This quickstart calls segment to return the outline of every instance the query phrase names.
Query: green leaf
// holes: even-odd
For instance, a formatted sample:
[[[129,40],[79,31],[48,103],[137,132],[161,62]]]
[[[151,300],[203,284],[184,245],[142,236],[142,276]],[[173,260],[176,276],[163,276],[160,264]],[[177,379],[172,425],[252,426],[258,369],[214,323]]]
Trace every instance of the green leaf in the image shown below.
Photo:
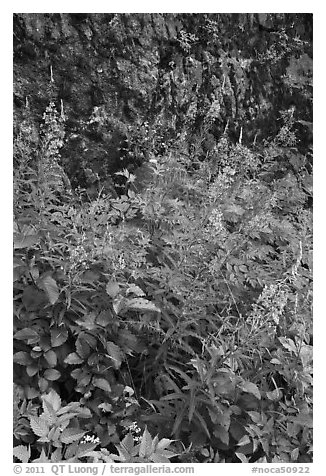
[[[76,347],[77,352],[80,357],[84,359],[88,358],[90,354],[90,348],[87,342],[85,342],[85,341],[81,335],[80,335],[76,341],[75,345]]]
[[[123,359],[124,361],[124,354],[120,348],[114,343],[110,341],[106,343],[106,347],[109,357],[111,358],[116,369],[120,369]]]
[[[242,463],[249,463],[249,461],[247,457],[244,454],[237,452],[234,454],[239,458]]]
[[[32,416],[30,416],[30,425],[35,435],[40,437],[44,437],[48,435],[50,429],[48,424],[45,420],[40,417]]]
[[[141,296],[145,296],[145,292],[138,286],[134,284],[131,284],[126,291],[126,294],[132,293],[139,297]]]
[[[67,329],[66,329],[62,327],[62,328],[51,329],[50,333],[51,335],[51,343],[52,347],[57,347],[61,345],[68,340],[68,333]]]
[[[85,435],[85,431],[75,428],[66,428],[62,433],[60,437],[60,441],[65,444],[69,444],[79,440]]]
[[[51,349],[44,353],[44,357],[48,363],[50,367],[55,367],[57,363],[57,356],[55,352],[55,351],[51,350]]]
[[[23,463],[28,463],[29,459],[31,455],[31,450],[29,445],[28,447],[26,446],[20,445],[13,448],[13,455]]]
[[[141,438],[141,441],[139,449],[139,456],[142,457],[147,457],[151,455],[152,451],[152,443],[153,441],[151,436],[147,429],[146,427]]]
[[[252,394],[258,399],[260,400],[261,399],[261,395],[259,390],[257,386],[254,383],[246,381],[243,381],[239,383],[239,388],[245,392]]]
[[[30,328],[25,328],[19,331],[14,334],[14,338],[20,340],[27,341],[28,344],[32,344],[38,342],[40,338],[38,333],[34,330]]]
[[[45,292],[40,290],[34,286],[26,286],[23,292],[22,301],[27,311],[38,311],[48,305],[48,300]]]
[[[171,440],[166,438],[162,438],[157,444],[156,448],[161,451],[169,447],[172,442],[176,440]]]
[[[106,286],[106,290],[107,294],[113,298],[115,298],[119,292],[120,291],[120,287],[118,283],[114,281],[110,281]]]
[[[53,409],[57,412],[61,407],[61,399],[57,392],[55,390],[51,389],[49,393],[45,395],[42,395],[42,400],[45,401],[50,404]]]
[[[242,446],[250,443],[250,439],[248,435],[245,435],[238,441],[237,446]]]
[[[39,366],[35,364],[33,364],[26,367],[27,376],[32,377],[37,374],[39,370]]]
[[[44,373],[44,378],[50,381],[54,381],[59,379],[61,377],[61,373],[57,370],[53,369],[46,369]]]
[[[127,453],[130,455],[132,454],[132,451],[134,447],[134,440],[132,434],[129,432],[124,438],[121,443],[121,446],[123,446]]]
[[[33,361],[30,356],[30,354],[26,352],[21,351],[16,353],[15,353],[13,357],[14,363],[18,363],[17,364],[26,366],[31,364]]]
[[[94,386],[99,388],[107,392],[108,393],[110,393],[112,389],[109,383],[106,379],[102,378],[93,377],[92,382]]]
[[[57,301],[59,297],[59,292],[57,284],[55,280],[50,276],[45,276],[40,279],[40,287],[42,287],[46,293],[50,304],[54,305]]]
[[[292,353],[292,352],[296,354],[298,351],[297,347],[292,339],[284,337],[279,337],[279,340],[285,349],[286,349]]]
[[[153,303],[143,298],[135,298],[131,299],[126,299],[125,301],[125,305],[128,309],[132,309],[142,311],[150,311],[161,312],[161,310]]]
[[[21,233],[14,233],[14,249],[19,249],[28,248],[32,247],[39,242],[39,235],[37,234],[25,235]]]
[[[75,352],[71,353],[64,359],[64,362],[68,364],[73,365],[81,364],[84,360]]]
[[[98,408],[99,408],[104,412],[108,413],[112,412],[112,408],[113,408],[111,404],[109,403],[103,403],[98,406]]]

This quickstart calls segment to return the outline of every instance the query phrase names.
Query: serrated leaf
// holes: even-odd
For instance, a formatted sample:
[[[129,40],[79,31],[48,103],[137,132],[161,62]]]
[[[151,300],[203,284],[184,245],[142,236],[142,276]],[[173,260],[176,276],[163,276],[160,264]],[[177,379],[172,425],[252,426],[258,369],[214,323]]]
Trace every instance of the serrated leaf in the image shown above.
[[[155,463],[170,463],[170,460],[164,455],[160,453],[154,453],[150,455],[150,460]],[[173,455],[174,457],[174,454]],[[172,455],[171,456],[172,458]]]
[[[134,440],[132,434],[129,432],[124,438],[121,442],[121,444],[128,454],[131,454],[134,447]]]
[[[58,347],[68,340],[68,333],[67,329],[63,328],[51,329],[50,333],[51,335],[51,343],[52,347]]]
[[[33,416],[29,416],[30,421],[30,425],[35,435],[40,437],[44,437],[48,435],[49,431],[49,426],[45,420],[44,418]]]
[[[23,463],[28,463],[29,459],[31,455],[31,451],[30,446],[29,446],[20,445],[13,448],[13,455]]]
[[[106,347],[109,356],[112,360],[116,369],[120,369],[123,359],[124,361],[124,355],[121,349],[114,343],[110,341],[111,342],[107,342]]]
[[[161,312],[161,310],[153,303],[143,298],[135,298],[131,299],[126,299],[125,302],[125,307],[129,309],[132,309],[142,311],[150,311]]]
[[[110,297],[115,298],[118,294],[120,291],[120,287],[118,283],[114,281],[110,281],[106,286],[106,291],[107,293]]]
[[[45,291],[47,296],[50,303],[50,304],[54,305],[57,301],[59,297],[59,290],[56,281],[50,276],[45,276],[41,278],[40,279],[40,285],[44,291]]]
[[[74,454],[75,458],[81,458],[85,456],[90,452],[96,448],[97,444],[95,443],[86,443],[88,442],[81,444],[78,445],[76,450],[74,452],[70,452]],[[67,451],[68,453],[69,448],[76,444],[74,442],[73,444],[69,446]],[[66,452],[66,456],[68,459],[68,456]]]
[[[60,437],[60,441],[65,444],[69,444],[79,440],[85,435],[85,431],[75,428],[66,428],[62,433]]]
[[[65,364],[66,363],[72,365],[76,365],[82,363],[84,360],[75,352],[71,353],[64,359]]]
[[[141,441],[139,449],[139,456],[142,457],[147,457],[151,455],[152,451],[152,443],[153,441],[151,436],[147,429],[146,427],[141,438]]]
[[[58,370],[54,369],[46,369],[43,375],[46,380],[53,381],[57,380],[61,377],[61,373]]]
[[[98,378],[96,377],[92,379],[92,382],[94,386],[99,388],[109,393],[111,392],[111,387],[109,383],[106,379],[102,378]]]

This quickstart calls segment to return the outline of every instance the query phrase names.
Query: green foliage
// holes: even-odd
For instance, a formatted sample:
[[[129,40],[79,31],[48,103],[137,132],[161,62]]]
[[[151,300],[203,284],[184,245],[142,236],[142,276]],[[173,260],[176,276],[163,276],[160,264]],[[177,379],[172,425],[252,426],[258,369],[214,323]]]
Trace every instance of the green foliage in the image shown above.
[[[310,153],[299,148],[297,123],[309,127],[293,107],[281,111],[275,134],[259,146],[244,145],[241,139],[231,142],[227,126],[218,141],[208,136],[223,106],[240,111],[232,101],[231,69],[239,85],[246,65],[220,54],[226,83],[215,87],[221,94],[211,103],[191,152],[185,150],[183,133],[168,143],[168,121],[129,129],[129,153],[135,153],[134,164],[147,162],[137,171],[129,164],[115,175],[120,195],[101,192],[87,199],[76,191],[72,193],[60,163],[60,152],[64,145],[66,118],[57,112],[53,102],[46,110],[42,126],[38,130],[28,114],[16,127],[14,193],[14,457],[21,462],[159,462],[180,461],[203,462],[309,462],[312,457],[312,321],[311,316],[312,230]],[[309,96],[309,61],[303,68],[308,81],[294,81],[291,75],[299,67],[293,60],[288,69],[288,85]],[[184,28],[178,35],[179,50],[188,55],[198,47],[198,38]],[[197,34],[211,45],[219,41],[214,21],[208,17]],[[94,112],[92,125],[104,131],[112,126],[107,114],[99,108]],[[271,50],[264,60],[275,65],[280,52]]]

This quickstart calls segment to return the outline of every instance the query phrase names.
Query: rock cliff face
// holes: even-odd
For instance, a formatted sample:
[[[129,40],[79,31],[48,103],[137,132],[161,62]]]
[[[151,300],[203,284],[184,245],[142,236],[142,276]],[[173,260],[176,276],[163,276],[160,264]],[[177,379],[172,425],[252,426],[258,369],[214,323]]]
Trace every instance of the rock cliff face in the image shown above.
[[[223,132],[227,130],[230,139],[248,144],[258,143],[276,134],[282,112],[296,104],[295,114],[303,148],[307,148],[310,141],[307,126],[311,121],[312,107],[310,99],[312,68],[312,16],[306,14],[14,14],[14,101],[16,122],[20,122],[27,103],[35,124],[40,122],[44,111],[52,99],[67,117],[65,142],[62,151],[62,164],[74,187],[79,185],[89,187],[92,173],[104,184],[112,174],[123,167],[137,167],[149,158],[177,148],[179,153],[192,154],[202,159],[212,150]]]

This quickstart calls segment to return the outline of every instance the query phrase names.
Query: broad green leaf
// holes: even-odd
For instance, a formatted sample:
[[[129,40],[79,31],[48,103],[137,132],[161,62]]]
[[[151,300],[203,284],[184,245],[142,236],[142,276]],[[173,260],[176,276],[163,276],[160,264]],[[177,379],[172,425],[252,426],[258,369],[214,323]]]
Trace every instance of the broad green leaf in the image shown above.
[[[32,377],[37,374],[39,370],[39,366],[35,364],[33,364],[26,367],[27,376]]]
[[[23,292],[22,301],[27,311],[38,311],[42,309],[48,305],[48,299],[45,292],[39,289],[32,285],[25,287]]]
[[[157,444],[156,448],[161,451],[169,447],[170,444],[176,440],[171,440],[166,438],[162,438]]]
[[[246,412],[248,413],[254,423],[258,424],[262,424],[263,423],[263,419],[262,415],[258,412],[254,411],[250,411]]]
[[[25,235],[21,233],[14,233],[14,249],[19,249],[28,248],[32,247],[39,242],[39,235],[37,234]]]
[[[237,443],[237,446],[242,446],[250,443],[250,439],[248,435],[244,435]]]
[[[257,386],[254,383],[246,381],[243,381],[239,383],[239,388],[245,392],[252,394],[258,399],[260,400],[261,399],[261,395],[259,390]]]
[[[61,377],[61,373],[57,370],[53,369],[46,369],[44,373],[44,378],[50,381],[54,381],[59,379]]]
[[[125,305],[128,309],[132,309],[142,311],[150,311],[161,312],[161,310],[153,303],[143,298],[136,298],[132,299],[126,299],[125,301]]]
[[[31,455],[31,451],[30,446],[29,446],[20,445],[13,448],[13,455],[23,463],[28,463],[29,459]]]
[[[51,343],[52,347],[58,347],[62,345],[63,343],[67,341],[68,337],[68,330],[63,327],[61,328],[51,329],[50,333],[51,335]]]
[[[29,353],[21,351],[16,353],[15,353],[13,357],[14,363],[18,363],[17,364],[26,366],[31,364],[33,361]]]
[[[76,349],[77,352],[80,357],[84,359],[88,358],[90,354],[90,348],[87,342],[86,343],[82,336],[79,336],[75,343]]]
[[[106,286],[106,291],[109,296],[113,298],[115,298],[119,292],[120,291],[120,287],[118,283],[114,281],[110,281]]]
[[[51,389],[49,393],[45,395],[42,395],[42,400],[48,402],[54,410],[55,411],[57,412],[61,407],[61,399],[57,392],[55,390]]]
[[[297,347],[293,340],[289,338],[283,337],[279,337],[279,340],[285,349],[286,349],[292,353],[292,352],[296,354],[298,351]]]
[[[92,382],[94,386],[99,388],[107,392],[108,393],[110,393],[112,389],[109,383],[106,379],[102,378],[93,377]]]
[[[134,284],[131,284],[128,288],[126,292],[126,294],[132,293],[140,297],[145,295],[145,292],[138,286]]]
[[[110,341],[106,344],[107,353],[112,360],[116,369],[120,369],[123,359],[124,361],[124,354],[120,348],[114,343]]]
[[[27,341],[28,344],[32,344],[38,342],[40,338],[38,333],[33,329],[29,328],[25,328],[15,333],[14,336],[15,339]]]
[[[72,365],[76,365],[82,363],[84,360],[75,352],[71,353],[64,359],[65,364],[66,363]]]
[[[40,285],[45,291],[49,300],[50,304],[54,305],[57,301],[59,297],[59,292],[57,284],[55,280],[50,276],[45,276],[40,279]]]
[[[216,425],[216,427],[214,431],[213,432],[214,436],[215,436],[223,443],[228,446],[229,444],[229,432],[225,430],[222,426],[218,425]]]
[[[55,352],[55,351],[51,350],[51,349],[44,353],[44,357],[48,363],[50,367],[55,367],[57,363],[57,356]]]

